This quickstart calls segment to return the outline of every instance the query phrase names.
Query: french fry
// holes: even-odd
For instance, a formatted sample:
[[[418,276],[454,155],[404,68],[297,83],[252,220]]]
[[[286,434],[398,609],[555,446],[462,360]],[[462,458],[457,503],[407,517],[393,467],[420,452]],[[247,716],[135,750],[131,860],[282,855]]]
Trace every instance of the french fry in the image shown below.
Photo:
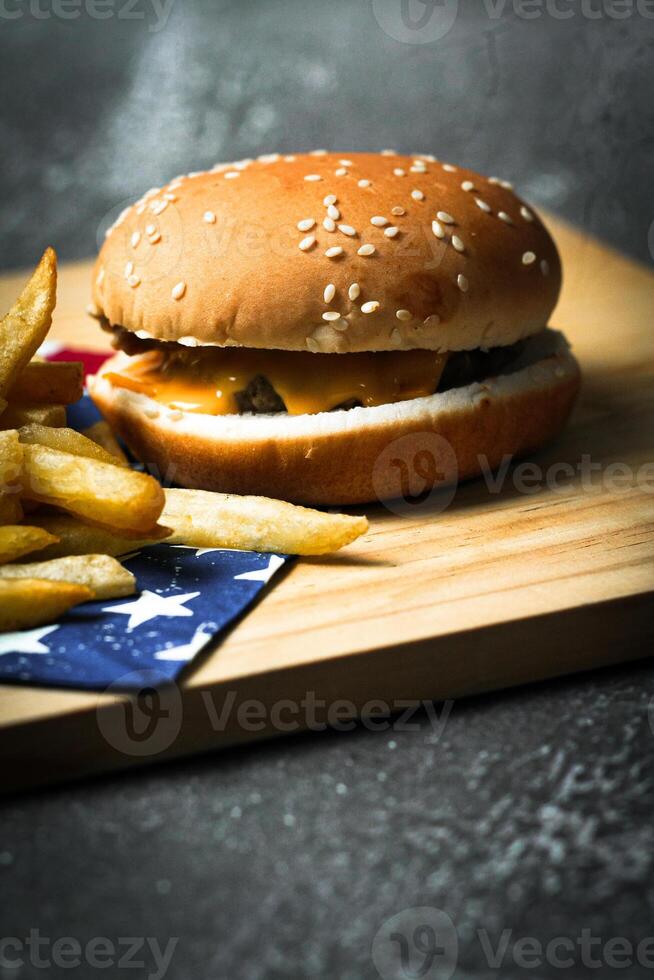
[[[0,631],[19,630],[35,627],[54,621],[73,606],[94,598],[93,592],[85,586],[74,584],[33,579],[20,579],[16,580],[0,580]]]
[[[166,501],[161,520],[174,531],[168,542],[201,548],[209,547],[284,553],[309,556],[326,554],[340,549],[368,531],[367,518],[322,512],[294,505],[284,501],[262,497],[229,495],[196,490],[168,489],[165,493]]]
[[[22,510],[20,497],[23,457],[23,448],[19,441],[18,431],[13,430],[0,431],[0,523],[14,524],[19,522],[22,518]]]
[[[92,554],[88,555],[65,557],[53,560],[23,564],[9,564],[0,567],[0,581],[14,579],[34,579],[72,583],[85,586],[100,600],[123,597],[133,594],[136,590],[135,577],[114,558],[104,554]]]
[[[45,339],[51,324],[52,314],[56,301],[57,266],[55,251],[49,247],[45,252],[37,268],[9,313],[0,322],[0,397],[5,398],[15,379],[24,369]]]
[[[123,466],[128,466],[129,462],[126,456],[115,437],[108,424],[105,420],[101,420],[83,431],[83,434],[115,458],[113,462]]]
[[[29,519],[43,529],[57,538],[59,542],[51,545],[38,555],[40,559],[51,559],[71,555],[80,555],[100,553],[116,556],[123,555],[149,545],[158,543],[170,536],[171,530],[158,525],[148,531],[148,537],[138,538],[122,535],[105,528],[85,524],[69,515],[43,511]]]
[[[74,430],[66,427],[55,428],[33,424],[19,428],[20,443],[45,446],[60,451],[97,460],[114,465],[118,462],[111,454],[89,438]]]
[[[13,561],[26,555],[57,543],[59,539],[42,528],[26,525],[9,525],[0,527],[0,565]]]
[[[77,456],[43,446],[24,444],[23,449],[23,493],[26,498],[52,505],[81,517],[86,521],[118,531],[147,536],[149,530],[155,526],[165,503],[163,491],[158,482],[149,475],[86,457]]]
[[[0,418],[0,429],[17,429],[27,425],[35,424],[52,427],[63,427],[67,425],[66,409],[64,405],[25,405],[10,403]]]
[[[49,362],[41,360],[33,360],[28,363],[10,389],[9,396],[10,401],[17,403],[57,405],[69,405],[79,401],[83,393],[83,366],[81,362]]]

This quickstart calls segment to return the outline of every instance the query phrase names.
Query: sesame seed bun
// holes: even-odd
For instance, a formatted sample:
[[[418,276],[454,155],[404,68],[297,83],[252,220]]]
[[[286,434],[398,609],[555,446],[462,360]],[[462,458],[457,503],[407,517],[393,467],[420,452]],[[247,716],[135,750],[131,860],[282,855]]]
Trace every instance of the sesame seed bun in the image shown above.
[[[548,329],[526,342],[521,361],[512,372],[445,392],[374,407],[332,411],[311,415],[210,415],[174,412],[144,395],[112,386],[102,373],[121,369],[128,359],[121,353],[104,366],[100,375],[89,379],[89,390],[101,411],[138,457],[169,481],[187,487],[245,494],[263,494],[305,504],[354,504],[397,497],[401,493],[395,456],[405,460],[411,475],[422,447],[435,454],[435,479],[439,485],[473,476],[499,465],[505,455],[520,455],[552,439],[567,419],[579,386],[579,368],[562,335]],[[425,479],[419,479],[417,491],[425,490]],[[433,435],[441,437],[434,450]]]
[[[141,337],[197,345],[238,346],[328,353],[420,349],[452,351],[511,344],[544,328],[559,294],[561,274],[557,249],[543,224],[507,184],[422,155],[321,153],[269,157],[218,166],[211,171],[183,176],[149,193],[121,215],[104,242],[93,276],[93,297],[99,316]]]

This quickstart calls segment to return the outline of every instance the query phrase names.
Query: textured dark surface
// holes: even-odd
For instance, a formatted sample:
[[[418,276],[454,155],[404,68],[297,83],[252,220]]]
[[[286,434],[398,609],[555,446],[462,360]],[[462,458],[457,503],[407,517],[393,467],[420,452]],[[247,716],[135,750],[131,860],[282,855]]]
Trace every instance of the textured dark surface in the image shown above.
[[[419,731],[353,732],[293,739],[90,783],[3,804],[0,814],[0,936],[93,937],[180,937],[167,976],[176,980],[376,978],[370,946],[383,921],[407,908],[429,906],[449,913],[460,941],[456,978],[650,976],[644,965],[614,968],[603,944],[619,936],[637,943],[654,933],[654,787],[652,715],[653,670],[644,664],[455,704],[441,732],[423,714]],[[654,22],[635,13],[625,18],[575,16],[526,20],[509,11],[496,20],[464,4],[451,31],[433,44],[405,44],[381,30],[370,2],[280,0],[197,3],[178,0],[165,27],[153,32],[154,19],[0,19],[2,176],[0,265],[28,265],[49,242],[66,258],[89,255],[105,214],[164,177],[225,158],[312,147],[430,151],[514,180],[522,192],[648,262],[648,234],[654,211],[651,171]],[[520,938],[560,936],[575,944],[574,966],[520,967],[511,949]],[[0,978],[155,976],[153,957],[140,969],[0,969]],[[504,929],[512,930],[503,964],[490,967],[478,930],[496,947]],[[585,929],[602,942],[591,946],[596,968],[584,964],[579,940]],[[401,927],[410,941],[422,918],[416,913]],[[427,977],[449,977],[437,963]]]

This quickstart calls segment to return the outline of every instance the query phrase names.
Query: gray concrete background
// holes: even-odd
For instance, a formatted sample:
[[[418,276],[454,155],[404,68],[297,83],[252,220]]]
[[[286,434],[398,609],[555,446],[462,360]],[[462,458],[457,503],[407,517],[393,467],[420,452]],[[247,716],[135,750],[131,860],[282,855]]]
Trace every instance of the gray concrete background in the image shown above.
[[[445,911],[457,929],[459,978],[650,977],[643,950],[627,968],[620,936],[636,945],[654,933],[652,668],[641,665],[456,703],[442,731],[423,714],[416,730],[360,731],[290,739],[15,800],[0,809],[0,937],[26,937],[32,928],[51,939],[136,936],[179,939],[167,977],[176,980],[415,977],[425,964],[423,914],[407,912],[395,927],[411,953],[408,971],[399,966],[400,939],[386,945],[397,957],[379,973],[371,958],[375,936],[391,917],[421,905]],[[396,1],[176,0],[164,27],[143,0],[131,12],[148,14],[144,20],[125,19],[122,0],[108,20],[34,16],[34,1],[5,0],[0,17],[0,63],[4,72],[0,110],[0,266],[31,264],[48,242],[66,259],[91,255],[105,215],[155,182],[220,159],[314,147],[427,151],[513,179],[522,192],[648,263],[648,234],[654,213],[651,148],[654,22],[628,7],[594,2],[515,6],[461,4],[452,28],[427,44],[457,5],[443,0],[418,32],[404,27]],[[140,968],[76,969],[0,966],[0,978],[156,976],[152,954]],[[544,959],[539,967],[522,966],[514,943],[531,937],[545,943],[558,936],[574,948],[572,967]],[[447,953],[438,953],[428,977],[449,978]],[[509,944],[501,964],[493,966],[483,945]],[[437,940],[451,953],[452,933],[441,920]],[[426,8],[415,0],[409,14],[417,21]],[[593,945],[583,953],[584,929]]]

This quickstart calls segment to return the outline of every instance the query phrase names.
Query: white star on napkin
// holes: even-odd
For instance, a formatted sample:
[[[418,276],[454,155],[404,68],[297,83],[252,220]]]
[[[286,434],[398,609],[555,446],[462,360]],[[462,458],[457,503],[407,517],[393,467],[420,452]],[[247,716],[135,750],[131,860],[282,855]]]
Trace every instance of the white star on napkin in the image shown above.
[[[185,608],[184,603],[198,597],[201,592],[196,592],[165,597],[145,589],[137,600],[116,606],[103,608],[103,612],[130,616],[127,626],[127,632],[130,632],[142,624],[159,617],[183,617],[195,615],[192,610]]]
[[[188,661],[192,659],[198,651],[213,637],[214,633],[210,631],[205,631],[205,623],[196,630],[193,638],[189,643],[161,650],[154,654],[155,659],[162,661]]]
[[[59,626],[55,625],[29,630],[0,634],[0,656],[11,653],[32,654],[50,654],[50,648],[40,641],[46,636],[57,630]]]

